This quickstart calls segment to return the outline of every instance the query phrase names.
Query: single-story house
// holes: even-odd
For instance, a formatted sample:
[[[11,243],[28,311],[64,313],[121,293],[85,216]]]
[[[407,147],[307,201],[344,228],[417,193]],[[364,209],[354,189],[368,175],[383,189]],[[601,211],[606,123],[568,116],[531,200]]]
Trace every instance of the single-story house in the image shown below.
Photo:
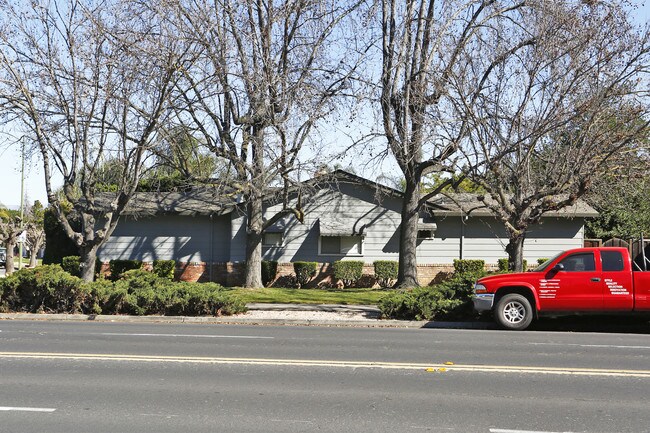
[[[246,215],[236,198],[226,199],[206,189],[198,191],[179,193],[137,193],[112,235],[99,251],[98,256],[103,263],[113,259],[135,259],[150,263],[154,260],[176,260],[178,277],[187,280],[215,281],[231,285],[241,283],[246,244]],[[315,177],[300,194],[305,217],[301,224],[292,214],[281,219],[266,230],[263,242],[263,259],[279,261],[279,275],[292,274],[292,261],[315,261],[322,264],[321,271],[327,274],[328,264],[338,260],[358,260],[366,262],[366,272],[371,273],[374,260],[398,260],[400,215],[402,192],[340,170],[328,175]],[[460,193],[450,198],[441,196],[432,200],[421,215],[417,253],[420,284],[429,284],[441,273],[450,272],[454,259],[484,259],[489,266],[496,266],[498,259],[507,257],[504,251],[507,240],[505,229],[487,209],[475,209],[467,215],[467,209],[476,208],[476,195]],[[529,230],[523,254],[529,262],[552,256],[561,250],[583,246],[584,237],[584,219],[598,214],[582,201],[575,206],[545,215],[542,223]],[[282,207],[271,200],[266,204],[265,217],[270,218]]]

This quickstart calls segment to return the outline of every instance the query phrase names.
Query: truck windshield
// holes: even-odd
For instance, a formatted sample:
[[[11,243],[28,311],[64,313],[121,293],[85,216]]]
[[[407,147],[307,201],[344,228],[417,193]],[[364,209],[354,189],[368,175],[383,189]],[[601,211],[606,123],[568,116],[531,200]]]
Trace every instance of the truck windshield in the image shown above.
[[[562,254],[562,252],[549,259],[533,270],[533,272],[542,272],[546,270],[550,265],[553,262]]]

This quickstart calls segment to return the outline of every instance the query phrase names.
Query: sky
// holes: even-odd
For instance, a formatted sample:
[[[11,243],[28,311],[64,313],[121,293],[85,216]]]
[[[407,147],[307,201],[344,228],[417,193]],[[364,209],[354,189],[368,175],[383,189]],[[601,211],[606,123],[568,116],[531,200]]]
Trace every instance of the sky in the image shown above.
[[[0,204],[8,207],[17,209],[20,204],[21,176],[21,158],[20,146],[9,144],[16,141],[16,137],[11,137],[11,131],[0,131]],[[25,157],[24,184],[24,192],[27,202],[32,203],[37,200],[44,204],[48,203],[41,161],[36,155],[30,156]],[[632,1],[631,3],[636,6],[634,14],[637,21],[642,24],[646,24],[650,19],[650,0]],[[363,175],[369,175],[375,180],[377,173],[372,174],[364,173],[362,168],[358,174]],[[55,179],[53,183],[56,185],[61,183]]]

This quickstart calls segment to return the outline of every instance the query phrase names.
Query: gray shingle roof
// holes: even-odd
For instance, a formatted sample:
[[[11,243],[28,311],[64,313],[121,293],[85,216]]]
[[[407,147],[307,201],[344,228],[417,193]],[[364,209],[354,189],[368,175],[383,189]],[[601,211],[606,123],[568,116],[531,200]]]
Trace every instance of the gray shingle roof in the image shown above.
[[[237,204],[237,197],[235,193],[226,194],[213,188],[206,187],[200,189],[196,188],[187,192],[138,192],[130,201],[124,214],[139,217],[169,214],[188,216],[193,216],[230,213]],[[477,216],[492,216],[493,214],[478,198],[480,194],[466,193],[457,193],[436,196],[428,201],[430,211],[435,215],[444,216],[464,215]],[[403,196],[400,191],[341,170],[313,178],[306,183],[312,186],[328,183],[345,182],[359,184],[376,189],[381,193],[393,196]],[[581,199],[574,205],[557,211],[544,213],[544,217],[596,217],[599,213]],[[98,207],[108,207],[110,200],[116,196],[111,193],[98,194],[97,201]],[[489,196],[485,195],[485,200],[490,200]]]
[[[458,193],[454,194],[440,195],[428,201],[439,208],[434,214],[453,216],[454,215],[487,216],[493,216],[492,211],[486,207],[484,203],[479,200],[481,194],[467,193]],[[598,212],[582,200],[578,200],[575,204],[557,211],[543,213],[545,217],[598,217]],[[492,201],[489,195],[484,195],[485,201],[489,203]]]
[[[129,202],[125,210],[124,215],[139,217],[158,215],[172,215],[193,216],[217,214],[222,214],[230,212],[236,204],[236,197],[220,194],[213,190],[203,189],[184,192],[141,192],[134,195]],[[110,193],[105,193],[97,195],[96,202],[98,207],[107,207],[115,195]]]

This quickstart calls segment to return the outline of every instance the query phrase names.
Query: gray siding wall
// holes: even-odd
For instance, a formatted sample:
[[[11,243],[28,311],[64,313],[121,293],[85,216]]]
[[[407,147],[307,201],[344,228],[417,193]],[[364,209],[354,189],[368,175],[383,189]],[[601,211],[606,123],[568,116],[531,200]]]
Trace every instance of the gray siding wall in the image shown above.
[[[342,259],[361,260],[370,263],[376,260],[398,260],[401,200],[393,198],[384,198],[378,202],[373,189],[366,187],[340,184],[341,191],[331,190],[321,190],[314,198],[309,206],[305,206],[305,223],[301,224],[292,217],[286,218],[272,230],[284,232],[283,247],[263,247],[264,259],[285,262],[304,260],[322,262],[331,262]],[[460,257],[467,259],[483,259],[489,264],[496,264],[498,259],[507,257],[505,247],[508,241],[505,229],[495,218],[470,218],[462,224],[460,217],[436,217],[437,228],[434,238],[418,240],[417,254],[419,264],[447,264]],[[562,250],[582,247],[584,235],[582,218],[568,219],[544,218],[543,223],[532,228],[524,245],[524,257],[533,264],[538,258],[551,257]],[[363,255],[319,255],[319,230],[318,221],[321,217],[353,222],[357,227],[364,226]],[[267,209],[266,218],[270,217],[280,206]],[[238,259],[243,260],[244,250],[237,249]],[[244,246],[243,242],[233,242]]]
[[[549,258],[566,249],[579,248],[583,246],[584,236],[583,227],[585,219],[579,218],[570,219],[550,218],[543,218],[542,223],[530,228],[524,243],[524,257],[532,265],[540,258]],[[483,259],[489,264],[496,264],[499,258],[506,258],[505,247],[508,242],[506,230],[501,223],[494,218],[469,218],[465,223],[463,229],[462,247],[463,259]],[[451,217],[444,224],[456,225],[456,234],[459,245],[457,254],[460,255],[460,217]]]
[[[305,217],[303,225],[292,216],[284,217],[268,231],[283,232],[283,245],[279,247],[263,247],[263,259],[282,262],[305,261],[330,262],[343,259],[362,260],[368,264],[376,260],[398,260],[401,199],[377,196],[374,189],[361,185],[339,184],[338,189],[322,189],[311,198],[305,198]],[[210,217],[160,216],[138,220],[122,218],[113,234],[99,252],[101,261],[115,259],[137,259],[145,261],[174,259],[180,262],[241,262],[245,260],[246,240],[245,216],[240,209],[228,215],[215,217],[211,224]],[[504,248],[508,241],[504,227],[493,218],[470,218],[462,225],[460,217],[436,217],[437,230],[433,239],[419,239],[417,251],[419,264],[446,264],[461,256],[466,259],[484,259],[489,265],[506,256]],[[538,258],[547,258],[565,249],[581,247],[583,243],[583,219],[544,218],[542,224],[531,229],[524,246],[524,257],[532,264]],[[319,217],[346,223],[358,230],[363,227],[363,255],[319,255]],[[280,209],[279,205],[267,209],[264,217],[269,218]]]
[[[339,186],[340,190],[321,190],[305,209],[305,221],[302,225],[292,217],[286,217],[271,230],[283,232],[283,247],[263,247],[263,259],[282,262],[305,261],[331,262],[342,259],[361,260],[370,263],[376,260],[398,260],[400,215],[401,203],[399,199],[385,198],[378,202],[373,189],[367,187],[345,184]],[[483,259],[489,264],[496,264],[499,258],[507,257],[505,250],[507,236],[503,225],[493,218],[470,218],[461,225],[461,217],[436,217],[437,230],[433,239],[418,240],[417,254],[419,264],[447,264],[460,257],[467,259]],[[531,228],[524,246],[524,257],[532,264],[539,258],[548,258],[565,249],[583,247],[583,218],[566,219],[544,218],[542,224]],[[319,228],[318,221],[321,217],[353,222],[357,227],[364,226],[363,255],[319,255]],[[233,257],[244,261],[245,242],[232,243],[240,246],[233,248]],[[267,210],[265,215],[268,219],[281,207],[277,206]]]
[[[175,260],[179,262],[200,262],[204,261],[225,262],[229,261],[230,241],[230,216],[214,217],[212,223],[208,217],[168,216],[155,216],[157,217],[137,219],[125,218],[121,219],[112,235],[99,251],[98,256],[102,261],[108,261],[112,259],[133,259],[145,261],[162,260]]]
[[[305,207],[304,224],[300,224],[293,216],[284,218],[271,230],[284,232],[283,247],[263,247],[264,259],[282,262],[303,261],[331,262],[342,259],[361,260],[368,262],[383,259],[397,259],[401,201],[395,198],[383,197],[378,204],[374,189],[350,184],[339,184],[340,191],[329,189],[320,190]],[[350,253],[346,255],[319,255],[319,241],[320,233],[318,221],[320,217],[347,223],[351,232],[353,227],[359,230],[363,227],[364,238],[362,256]],[[268,209],[265,216],[270,218],[281,206],[275,206]]]

